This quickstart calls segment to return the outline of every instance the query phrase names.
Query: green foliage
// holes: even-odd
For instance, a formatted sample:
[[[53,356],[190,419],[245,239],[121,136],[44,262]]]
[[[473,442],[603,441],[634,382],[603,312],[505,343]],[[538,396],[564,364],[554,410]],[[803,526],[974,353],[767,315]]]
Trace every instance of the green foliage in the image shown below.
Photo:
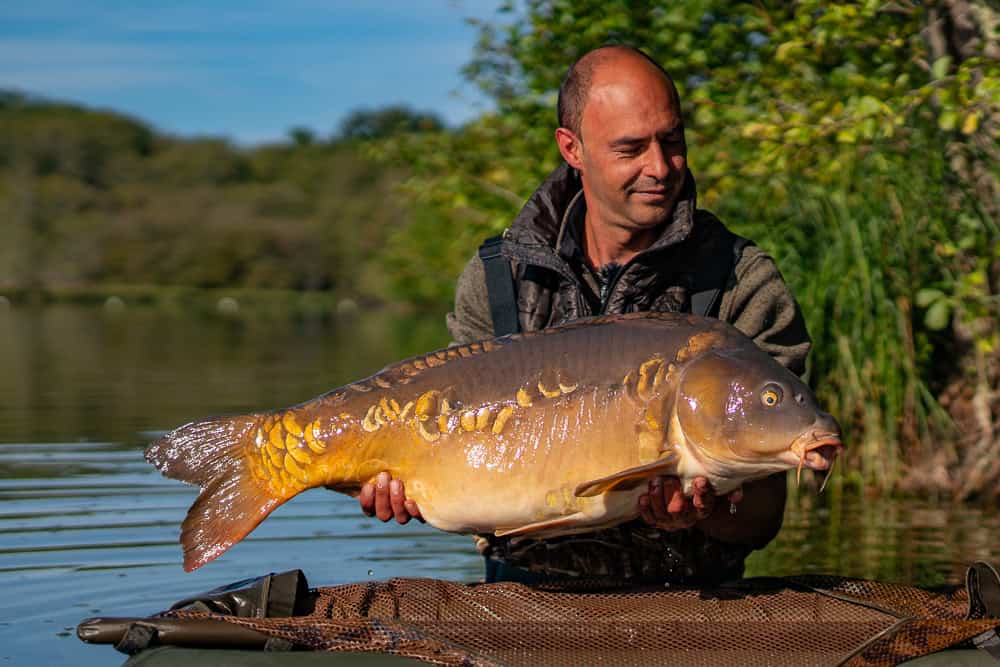
[[[390,237],[384,257],[394,292],[406,300],[450,303],[457,273],[475,251],[484,236],[497,233],[504,228],[542,177],[557,165],[558,153],[553,146],[540,147],[540,136],[519,126],[516,117],[488,115],[457,132],[441,132],[405,136],[372,145],[369,155],[383,161],[416,166],[402,185],[417,212],[409,224],[399,226]]]
[[[862,177],[885,198],[877,199],[864,192],[834,191],[822,196],[799,186],[789,187],[790,200],[795,203],[769,232],[758,224],[746,227],[773,249],[806,314],[815,347],[810,360],[810,374],[828,408],[851,429],[853,464],[865,480],[886,489],[901,477],[908,460],[925,453],[917,445],[934,443],[941,452],[953,438],[948,418],[930,391],[938,381],[934,377],[936,331],[924,329],[913,313],[913,304],[921,301],[919,286],[935,280],[940,267],[925,261],[941,238],[947,236],[946,210],[932,184],[945,166],[940,158],[928,171],[913,169],[881,175],[873,160],[858,161],[854,178]],[[936,443],[935,436],[949,435]]]
[[[408,164],[407,192],[428,211],[392,236],[391,265],[423,266],[433,257],[435,278],[398,285],[409,298],[442,299],[479,240],[502,229],[559,159],[552,137],[556,94],[568,65],[591,49],[610,42],[640,46],[671,73],[681,91],[692,168],[698,179],[701,203],[774,254],[802,304],[816,342],[810,373],[822,396],[846,421],[866,482],[886,489],[923,464],[933,467],[943,460],[929,456],[935,446],[952,467],[946,474],[962,475],[961,454],[939,446],[935,439],[954,435],[934,395],[978,367],[982,386],[997,388],[999,374],[981,356],[998,350],[1000,211],[997,140],[1000,115],[1000,15],[986,2],[751,2],[704,0],[680,3],[614,0],[529,0],[505,5],[494,22],[481,23],[477,50],[465,73],[496,101],[498,110],[457,131],[383,141],[378,155]],[[966,353],[973,348],[983,351],[976,362]]]

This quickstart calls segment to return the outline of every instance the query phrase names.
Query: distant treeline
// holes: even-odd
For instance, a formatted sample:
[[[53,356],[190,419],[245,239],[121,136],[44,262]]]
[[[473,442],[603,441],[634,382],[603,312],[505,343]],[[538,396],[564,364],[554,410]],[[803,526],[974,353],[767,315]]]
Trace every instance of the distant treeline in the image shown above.
[[[160,134],[141,122],[113,113],[4,93],[0,95],[0,208],[4,242],[0,246],[0,290],[17,293],[124,285],[334,290],[350,297],[387,298],[380,251],[393,229],[403,226],[410,215],[397,190],[404,172],[372,161],[360,150],[363,143],[400,133],[440,130],[443,125],[435,116],[398,107],[351,113],[333,139],[321,140],[306,129],[292,129],[286,142],[244,149],[221,139],[181,139]]]

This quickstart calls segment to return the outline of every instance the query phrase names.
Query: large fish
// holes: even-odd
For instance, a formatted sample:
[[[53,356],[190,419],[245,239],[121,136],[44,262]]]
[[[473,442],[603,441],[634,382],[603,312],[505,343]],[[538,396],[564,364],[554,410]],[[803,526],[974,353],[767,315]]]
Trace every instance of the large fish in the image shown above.
[[[717,320],[685,315],[643,313],[583,320],[541,332],[452,347],[392,365],[373,376],[285,410],[203,420],[180,427],[151,444],[145,455],[164,475],[203,487],[182,525],[184,568],[191,571],[214,559],[254,529],[274,509],[306,489],[323,486],[354,495],[382,469],[406,482],[406,492],[430,524],[446,531],[546,537],[606,527],[638,517],[638,498],[653,475],[679,475],[688,491],[695,476],[706,476],[720,495],[747,481],[798,466],[827,471],[842,447],[838,422],[818,407],[810,388],[731,326]]]

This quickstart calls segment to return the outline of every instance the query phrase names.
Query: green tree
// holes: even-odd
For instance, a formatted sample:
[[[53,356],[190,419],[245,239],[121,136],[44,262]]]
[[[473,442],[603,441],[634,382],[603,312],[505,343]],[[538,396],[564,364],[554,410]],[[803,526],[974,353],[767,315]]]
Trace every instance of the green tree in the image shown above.
[[[288,133],[289,137],[296,146],[303,147],[311,145],[315,143],[315,133],[308,128],[302,127],[294,127]]]
[[[381,139],[404,133],[442,130],[443,124],[438,116],[432,113],[415,111],[405,106],[397,105],[371,110],[365,109],[353,111],[341,123],[337,137],[343,141]]]

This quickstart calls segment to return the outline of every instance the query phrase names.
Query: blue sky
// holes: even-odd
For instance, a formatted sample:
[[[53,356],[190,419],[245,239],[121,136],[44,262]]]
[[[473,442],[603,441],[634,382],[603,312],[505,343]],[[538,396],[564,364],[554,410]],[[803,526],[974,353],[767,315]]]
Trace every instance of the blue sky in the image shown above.
[[[0,4],[0,87],[117,111],[140,118],[160,130],[185,136],[204,135],[225,136],[245,145],[282,139],[293,126],[308,127],[322,137],[331,134],[349,111],[398,103],[438,113],[450,125],[471,119],[488,107],[488,101],[461,77],[460,68],[470,59],[476,36],[475,28],[466,24],[465,17],[492,19],[497,0],[286,0],[281,3],[262,1],[12,0]]]

